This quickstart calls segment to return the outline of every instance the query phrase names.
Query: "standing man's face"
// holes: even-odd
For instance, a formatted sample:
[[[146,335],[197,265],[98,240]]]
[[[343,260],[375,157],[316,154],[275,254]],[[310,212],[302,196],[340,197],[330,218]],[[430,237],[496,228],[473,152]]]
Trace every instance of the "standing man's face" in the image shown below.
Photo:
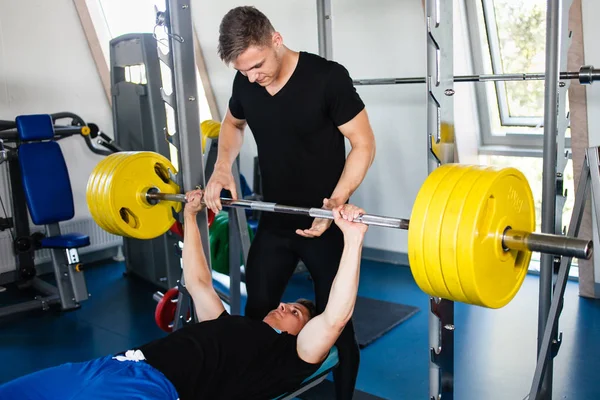
[[[279,45],[279,40],[275,37],[280,35],[274,33],[273,43],[269,46],[251,46],[241,54],[233,63],[234,68],[239,71],[253,83],[255,82],[264,87],[267,87],[277,80],[279,74],[281,69],[281,58],[278,53]]]

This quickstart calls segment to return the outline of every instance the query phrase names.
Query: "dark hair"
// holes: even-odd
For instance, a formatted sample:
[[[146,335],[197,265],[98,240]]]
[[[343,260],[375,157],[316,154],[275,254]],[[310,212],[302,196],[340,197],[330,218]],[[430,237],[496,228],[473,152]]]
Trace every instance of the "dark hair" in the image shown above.
[[[264,46],[269,45],[274,29],[270,21],[264,14],[254,7],[250,6],[232,8],[222,19],[219,30],[219,36],[218,53],[222,61],[228,64],[234,61],[237,57],[251,46]]]
[[[309,313],[309,320],[316,316],[316,307],[313,301],[305,299],[299,299],[295,302],[299,304],[300,304],[307,308],[307,309]]]

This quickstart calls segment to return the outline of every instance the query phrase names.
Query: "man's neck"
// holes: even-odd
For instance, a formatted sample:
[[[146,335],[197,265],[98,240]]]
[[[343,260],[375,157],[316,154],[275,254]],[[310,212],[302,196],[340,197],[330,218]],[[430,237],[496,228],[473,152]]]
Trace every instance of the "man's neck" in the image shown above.
[[[269,87],[270,88],[278,89],[284,86],[290,78],[294,72],[298,62],[299,57],[299,53],[288,48],[284,46],[281,57],[282,57],[282,62],[281,69],[277,77]]]

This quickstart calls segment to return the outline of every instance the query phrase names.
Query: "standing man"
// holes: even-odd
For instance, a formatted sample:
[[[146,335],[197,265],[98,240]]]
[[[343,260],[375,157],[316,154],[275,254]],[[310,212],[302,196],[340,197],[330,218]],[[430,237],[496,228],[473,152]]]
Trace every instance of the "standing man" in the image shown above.
[[[347,70],[341,65],[310,53],[293,51],[285,46],[281,34],[275,30],[266,16],[254,7],[238,7],[229,11],[221,21],[218,51],[222,61],[236,69],[231,98],[220,130],[218,158],[206,189],[206,205],[216,213],[223,209],[219,199],[222,188],[229,190],[234,198],[238,198],[231,167],[241,149],[246,124],[251,130],[257,145],[264,201],[307,207],[322,207],[330,209],[347,202],[364,178],[375,156],[375,140],[363,102],[357,93]],[[313,219],[305,216],[264,213],[249,252],[246,270],[246,283],[248,298],[245,315],[261,319],[279,303],[288,281],[300,260],[304,262],[314,281],[317,312],[324,311],[344,247],[342,232],[327,219]],[[354,391],[360,356],[351,320],[336,342],[340,363],[334,374],[337,399],[351,399]],[[351,149],[346,159],[345,138],[350,141]]]

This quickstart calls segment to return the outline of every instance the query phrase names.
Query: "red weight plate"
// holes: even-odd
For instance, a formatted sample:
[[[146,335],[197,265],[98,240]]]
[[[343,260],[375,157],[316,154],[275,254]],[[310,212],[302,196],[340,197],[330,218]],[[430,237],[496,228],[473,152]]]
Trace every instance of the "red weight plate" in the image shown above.
[[[155,313],[155,320],[160,329],[166,332],[172,332],[173,324],[175,316],[177,305],[177,300],[179,293],[178,288],[171,288],[165,293],[163,297],[159,302],[156,308]]]

